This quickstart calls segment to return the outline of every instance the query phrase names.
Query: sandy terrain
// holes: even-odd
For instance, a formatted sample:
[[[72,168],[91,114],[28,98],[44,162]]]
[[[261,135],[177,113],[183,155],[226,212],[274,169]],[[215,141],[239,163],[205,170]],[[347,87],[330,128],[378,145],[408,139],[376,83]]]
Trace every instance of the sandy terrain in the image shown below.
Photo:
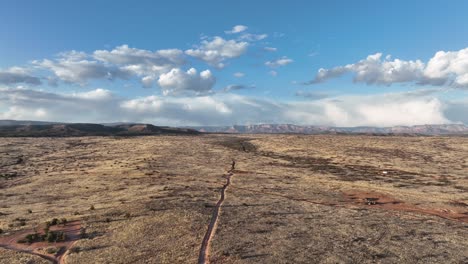
[[[468,137],[426,137],[306,135],[204,135],[196,136],[99,137],[65,138],[0,138],[0,263],[263,263],[468,263]],[[85,231],[83,238],[71,236],[65,243],[64,255],[51,255],[54,259],[35,253],[49,246],[46,242],[18,245],[16,239],[53,218],[67,218],[71,226],[77,222]],[[232,160],[236,161],[235,169],[230,172]],[[215,214],[217,219],[209,230]]]

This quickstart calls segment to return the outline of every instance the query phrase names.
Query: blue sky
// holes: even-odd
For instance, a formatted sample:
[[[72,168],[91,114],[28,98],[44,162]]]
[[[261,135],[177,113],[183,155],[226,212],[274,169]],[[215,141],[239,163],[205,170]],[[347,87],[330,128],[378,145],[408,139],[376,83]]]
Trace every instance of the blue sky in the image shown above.
[[[130,121],[169,125],[221,125],[263,123],[287,123],[344,126],[372,125],[377,126],[410,125],[433,123],[468,123],[468,52],[467,1],[459,1],[339,1],[176,1],[17,1],[3,1],[0,14],[0,118],[82,122]]]

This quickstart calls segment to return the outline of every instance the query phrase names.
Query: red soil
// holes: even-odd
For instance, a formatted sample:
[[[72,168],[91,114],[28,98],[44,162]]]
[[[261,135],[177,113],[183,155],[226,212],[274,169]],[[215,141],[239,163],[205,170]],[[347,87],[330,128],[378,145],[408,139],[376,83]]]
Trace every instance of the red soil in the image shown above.
[[[344,193],[346,202],[357,205],[371,208],[407,212],[412,212],[420,214],[437,216],[446,219],[468,223],[468,207],[448,205],[444,208],[424,208],[398,200],[386,194],[376,192],[354,191]],[[461,202],[451,204],[465,204]]]
[[[67,252],[80,237],[80,232],[81,226],[80,221],[72,221],[64,225],[58,225],[49,227],[51,231],[61,231],[65,233],[67,237],[67,241],[53,243],[43,242],[35,242],[30,244],[26,243],[18,243],[17,241],[24,238],[27,234],[31,234],[36,231],[32,229],[22,230],[9,235],[0,237],[0,247],[7,249],[36,255],[53,262],[54,263],[63,263]],[[50,247],[62,248],[55,254],[49,254],[43,250]],[[36,228],[36,229],[39,234],[43,234],[44,226]]]

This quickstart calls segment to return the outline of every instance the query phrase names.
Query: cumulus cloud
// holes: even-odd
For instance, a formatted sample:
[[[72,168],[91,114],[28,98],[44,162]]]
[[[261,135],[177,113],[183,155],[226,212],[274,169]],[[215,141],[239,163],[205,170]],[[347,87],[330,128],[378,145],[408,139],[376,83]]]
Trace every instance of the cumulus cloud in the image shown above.
[[[37,67],[49,70],[53,72],[57,78],[65,82],[76,83],[83,85],[94,79],[107,79],[111,80],[118,79],[129,79],[133,77],[140,77],[144,87],[151,87],[161,74],[166,73],[172,69],[180,66],[185,63],[184,55],[183,51],[176,49],[170,49],[153,51],[131,48],[127,45],[123,45],[111,50],[96,50],[91,54],[87,54],[83,52],[72,51],[59,54],[58,58],[54,60],[47,59],[33,62]]]
[[[226,34],[234,34],[242,32],[248,29],[248,27],[243,25],[238,25],[234,26],[231,30],[225,31]]]
[[[457,51],[438,51],[426,64],[419,60],[411,60],[407,61],[398,59],[392,59],[389,55],[382,59],[382,53],[378,53],[371,55],[357,63],[340,66],[329,69],[320,68],[314,79],[306,84],[314,84],[323,82],[333,78],[336,78],[347,73],[354,73],[354,82],[362,82],[367,84],[388,85],[396,83],[411,83],[435,85],[435,86],[468,87],[468,48]]]
[[[0,70],[0,84],[4,84],[7,85],[21,83],[33,85],[37,85],[41,84],[41,80],[37,77],[30,74],[29,71],[23,68],[19,67],[11,67],[11,68],[4,70]]]
[[[166,73],[172,69],[180,66],[185,63],[184,55],[183,51],[176,49],[169,49],[153,51],[131,48],[127,45],[121,45],[110,51],[106,50],[98,50],[93,53],[93,57],[97,60],[109,64],[117,65],[126,71],[131,73],[134,75],[142,77],[141,81],[144,87],[151,87],[161,74]]]
[[[271,68],[275,68],[287,65],[293,62],[293,60],[288,58],[285,56],[284,56],[280,58],[275,60],[265,62],[265,65]]]
[[[184,52],[188,55],[200,59],[206,62],[213,67],[222,68],[225,66],[224,62],[228,59],[236,58],[240,56],[245,53],[249,44],[243,41],[230,40],[226,40],[220,37],[214,37],[211,41],[205,40],[202,41],[200,46],[194,49],[189,49]]]
[[[191,68],[185,72],[178,68],[175,68],[167,73],[163,74],[159,77],[158,84],[163,89],[163,94],[168,95],[175,95],[184,94],[190,92],[197,94],[205,94],[211,92],[211,90],[216,81],[210,70],[203,71],[198,74],[197,69]]]
[[[399,93],[380,95],[358,96],[342,96],[320,99],[283,102],[237,95],[229,93],[221,93],[195,97],[177,97],[151,96],[129,99],[118,97],[108,90],[100,89],[85,92],[64,94],[26,89],[0,89],[0,107],[7,109],[0,114],[0,119],[19,119],[48,120],[74,122],[109,122],[120,121],[143,122],[165,125],[218,125],[276,123],[292,123],[302,125],[359,126],[384,126],[449,123],[454,122],[466,122],[467,101],[444,101],[426,93],[416,94]],[[76,115],[77,111],[84,114]]]
[[[330,69],[326,69],[320,68],[315,78],[311,83],[318,83],[323,82],[329,79],[338,77],[346,73],[351,72],[355,74],[354,79],[355,82],[363,82],[367,84],[383,84],[388,85],[394,83],[410,82],[419,80],[422,76],[424,65],[420,60],[412,61],[404,61],[397,59],[393,60],[388,56],[382,61],[382,53],[375,53],[377,54],[370,55],[365,59],[353,64],[349,64],[345,66],[341,66]]]
[[[70,51],[72,52],[61,53],[57,59],[51,60],[46,59],[41,61],[33,61],[34,64],[41,68],[50,70],[60,79],[66,82],[77,83],[83,85],[87,84],[88,81],[94,79],[104,79],[113,80],[118,78],[125,79],[130,78],[131,74],[130,72],[111,65],[103,64],[98,61],[89,59],[88,55],[82,52]]]
[[[425,79],[420,82],[424,83],[428,83],[438,85],[448,84],[452,86],[459,87],[468,87],[468,48],[457,51],[450,51],[446,52],[442,51],[437,52],[429,61],[424,71],[424,75]]]

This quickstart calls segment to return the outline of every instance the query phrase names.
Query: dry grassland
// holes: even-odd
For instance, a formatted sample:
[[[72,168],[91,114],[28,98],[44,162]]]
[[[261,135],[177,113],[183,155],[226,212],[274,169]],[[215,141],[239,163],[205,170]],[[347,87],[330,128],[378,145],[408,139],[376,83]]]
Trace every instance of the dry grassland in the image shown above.
[[[214,263],[468,263],[468,141],[467,137],[421,137],[314,135],[202,135],[195,136],[97,137],[67,138],[0,138],[0,263],[197,263],[202,242],[232,161],[236,163],[210,244],[208,260]],[[19,253],[15,235],[36,229],[53,218],[80,222],[83,238],[70,240],[62,252],[54,254],[44,253],[45,245],[25,244]]]

